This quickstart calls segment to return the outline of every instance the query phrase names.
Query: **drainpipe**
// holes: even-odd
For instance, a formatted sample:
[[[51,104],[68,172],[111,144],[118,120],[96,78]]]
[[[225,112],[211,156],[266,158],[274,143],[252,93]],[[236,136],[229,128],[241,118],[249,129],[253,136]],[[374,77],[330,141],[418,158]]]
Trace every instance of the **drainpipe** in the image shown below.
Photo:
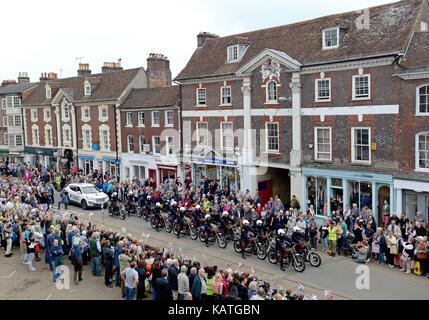
[[[183,164],[184,155],[183,152],[183,139],[182,120],[182,113],[183,109],[182,102],[182,84],[176,81],[172,81],[175,83],[179,85],[179,104],[178,102],[179,110],[179,117],[178,122],[180,137],[180,161],[182,169],[182,173],[184,173]],[[184,182],[184,178],[182,175],[182,179]]]
[[[118,141],[117,124],[117,107],[115,103],[114,107],[114,111],[115,135],[115,141],[116,159],[116,163],[115,163],[117,170],[117,177],[118,183],[120,179],[119,178],[120,174],[118,174],[120,170],[120,168],[118,165]]]

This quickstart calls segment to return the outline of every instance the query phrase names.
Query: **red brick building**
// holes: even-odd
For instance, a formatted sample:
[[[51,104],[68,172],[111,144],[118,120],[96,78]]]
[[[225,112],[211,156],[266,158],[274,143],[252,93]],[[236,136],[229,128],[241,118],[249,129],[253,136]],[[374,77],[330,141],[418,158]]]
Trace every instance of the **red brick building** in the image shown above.
[[[221,184],[257,192],[263,200],[274,194],[279,194],[286,204],[292,195],[296,195],[305,210],[312,204],[321,218],[330,215],[340,202],[343,208],[356,203],[360,208],[367,204],[378,217],[385,199],[390,205],[391,213],[404,211],[413,217],[417,210],[429,215],[429,164],[428,55],[429,43],[428,38],[429,6],[427,0],[406,0],[357,12],[344,13],[273,28],[224,37],[202,32],[197,36],[198,47],[186,66],[176,78],[182,86],[184,144],[190,149],[187,160],[192,167],[193,178],[198,180],[202,176],[220,180]]]

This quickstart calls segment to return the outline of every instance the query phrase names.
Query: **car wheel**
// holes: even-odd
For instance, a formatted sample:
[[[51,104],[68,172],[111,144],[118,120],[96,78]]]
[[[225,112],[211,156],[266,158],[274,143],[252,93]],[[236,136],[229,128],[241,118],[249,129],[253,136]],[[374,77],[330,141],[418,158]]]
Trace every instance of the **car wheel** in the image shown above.
[[[83,210],[87,210],[88,206],[86,200],[82,200],[81,205],[81,206]]]

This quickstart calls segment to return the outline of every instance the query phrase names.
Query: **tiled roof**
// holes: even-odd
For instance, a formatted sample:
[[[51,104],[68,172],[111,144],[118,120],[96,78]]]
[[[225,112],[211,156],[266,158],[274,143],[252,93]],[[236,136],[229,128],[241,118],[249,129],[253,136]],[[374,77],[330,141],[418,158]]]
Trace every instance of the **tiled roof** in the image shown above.
[[[138,89],[133,89],[125,100],[121,105],[121,109],[147,109],[166,106],[174,106],[180,100],[179,86],[171,86],[167,87],[150,88]]]
[[[403,64],[405,66],[408,68],[412,68],[422,66],[429,66],[429,32],[418,32],[413,35],[413,38],[408,49],[408,51]]]
[[[403,52],[413,29],[416,18],[423,0],[406,0],[400,2],[369,8],[369,29],[358,28],[358,18],[364,13],[356,11],[327,16],[307,21],[219,38],[208,38],[202,48],[196,50],[186,66],[175,79],[179,80],[233,74],[242,66],[246,64],[265,49],[272,49],[284,52],[304,65],[309,65],[395,53]],[[338,26],[344,29],[345,33],[338,49],[322,50],[322,30]],[[241,61],[237,63],[226,63],[227,57],[227,45],[246,42],[249,46]]]
[[[142,68],[135,68],[126,70],[102,73],[88,76],[75,77],[45,81],[41,82],[23,103],[24,106],[39,106],[51,104],[52,99],[46,99],[45,90],[46,84],[49,84],[52,90],[52,97],[53,99],[60,89],[67,93],[68,98],[73,96],[73,102],[85,102],[115,100],[119,98],[126,88]],[[84,96],[84,83],[87,78],[91,83],[95,78],[97,83],[95,87],[93,88],[90,96]]]
[[[0,86],[0,95],[11,94],[19,94],[28,89],[38,84],[36,83],[23,83],[19,84],[16,84],[10,85],[3,87]]]

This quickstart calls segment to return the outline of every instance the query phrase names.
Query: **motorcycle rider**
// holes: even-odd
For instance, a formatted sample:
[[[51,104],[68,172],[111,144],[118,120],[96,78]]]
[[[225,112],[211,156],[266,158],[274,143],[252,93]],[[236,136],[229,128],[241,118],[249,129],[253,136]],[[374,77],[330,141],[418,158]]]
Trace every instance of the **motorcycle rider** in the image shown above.
[[[119,210],[118,201],[118,196],[117,192],[114,192],[112,195],[110,200],[111,204],[110,209],[112,214],[116,214]]]
[[[252,234],[253,234],[252,230],[250,227],[250,223],[249,221],[245,219],[242,223],[241,239],[242,251],[242,259],[246,259],[245,254],[245,249],[248,241],[251,235]]]
[[[206,213],[203,227],[205,239],[205,243],[206,247],[209,247],[208,240],[209,242],[209,238],[213,231],[213,229],[211,223],[211,215]]]
[[[145,209],[147,216],[149,216],[151,211],[152,207],[153,204],[151,195],[147,195],[145,203]]]
[[[278,236],[276,238],[276,242],[275,251],[278,252],[279,252],[280,268],[281,271],[285,271],[283,264],[284,258],[284,248],[287,244],[286,236],[286,232],[282,229],[279,229],[277,232]]]
[[[195,227],[196,229],[199,225],[201,220],[202,220],[203,216],[203,212],[199,204],[198,203],[195,207],[195,209],[192,216],[192,220]]]
[[[160,202],[157,202],[153,211],[154,212],[155,226],[156,232],[159,232],[159,227],[161,218],[161,206]]]
[[[182,228],[184,224],[184,220],[185,216],[186,208],[182,206],[178,212],[177,213],[177,217],[176,221],[178,229],[177,239],[178,238],[179,240]]]
[[[262,220],[258,220],[257,219],[256,224],[253,230],[255,237],[258,237],[258,240],[261,241],[262,237],[265,236],[267,230],[266,229],[263,225],[263,221]]]
[[[128,216],[130,216],[130,212],[133,211],[134,211],[134,197],[132,189],[129,189],[128,194],[126,199],[127,203],[127,210]]]
[[[295,226],[293,229],[293,233],[291,239],[293,244],[300,244],[303,239],[304,235],[303,231],[299,226]]]
[[[227,235],[229,223],[230,220],[228,211],[223,211],[223,213],[222,213],[219,225],[219,229],[223,234],[225,236]]]

